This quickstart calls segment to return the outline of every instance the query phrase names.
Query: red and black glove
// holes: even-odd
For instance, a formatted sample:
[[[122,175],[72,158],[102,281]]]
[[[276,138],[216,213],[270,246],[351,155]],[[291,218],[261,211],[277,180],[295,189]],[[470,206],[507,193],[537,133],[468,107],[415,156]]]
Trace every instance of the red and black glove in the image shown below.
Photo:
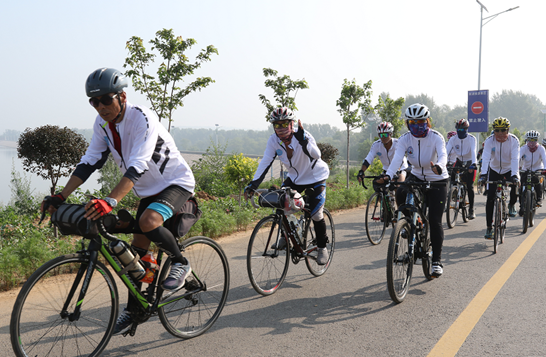
[[[63,197],[61,193],[57,193],[57,194],[50,196],[46,196],[43,201],[44,203],[44,210],[46,210],[50,206],[57,208],[64,203],[66,199]]]
[[[103,216],[111,212],[113,208],[104,200],[102,199],[93,199],[92,201],[91,199],[92,206],[96,209],[94,210],[100,214],[100,216]]]

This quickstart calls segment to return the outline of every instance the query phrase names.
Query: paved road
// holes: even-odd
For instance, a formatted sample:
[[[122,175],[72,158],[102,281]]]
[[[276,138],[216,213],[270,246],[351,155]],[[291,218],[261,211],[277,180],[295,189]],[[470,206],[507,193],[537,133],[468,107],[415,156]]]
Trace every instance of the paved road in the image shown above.
[[[544,318],[545,263],[542,253],[546,248],[546,241],[542,233],[520,261],[513,261],[518,247],[528,245],[533,236],[533,231],[546,216],[545,209],[539,210],[535,227],[525,235],[520,234],[521,217],[508,222],[507,237],[498,254],[493,255],[492,242],[484,240],[484,197],[478,196],[477,219],[466,224],[461,222],[453,229],[446,229],[443,258],[445,274],[440,278],[428,283],[422,274],[420,267],[416,267],[409,294],[404,303],[396,305],[392,302],[387,291],[385,262],[388,240],[375,247],[366,240],[362,220],[364,209],[356,209],[333,215],[336,226],[336,250],[332,266],[323,277],[313,278],[303,263],[290,266],[287,279],[276,294],[264,298],[254,292],[248,280],[245,263],[249,231],[220,240],[229,258],[231,270],[231,289],[227,305],[215,325],[203,336],[183,342],[170,336],[155,318],[140,326],[135,337],[113,337],[103,356],[177,356],[184,355],[207,356],[287,356],[307,355],[328,356],[427,356],[438,343],[434,351],[456,356],[545,356],[546,322]],[[4,307],[0,314],[0,356],[10,356],[9,335],[9,316],[14,299],[14,293],[0,294],[0,303]],[[460,324],[458,329],[450,329],[456,321]],[[459,348],[457,340],[464,341]],[[546,228],[546,222],[538,230]]]

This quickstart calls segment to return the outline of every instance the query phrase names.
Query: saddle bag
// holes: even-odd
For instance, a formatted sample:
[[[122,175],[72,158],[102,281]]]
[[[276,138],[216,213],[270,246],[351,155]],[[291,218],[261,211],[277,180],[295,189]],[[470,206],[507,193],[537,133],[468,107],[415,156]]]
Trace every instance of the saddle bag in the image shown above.
[[[186,235],[194,224],[198,221],[202,214],[202,211],[199,209],[197,201],[195,197],[190,197],[178,212],[176,213],[164,223],[164,226],[169,229],[176,238],[180,238]]]

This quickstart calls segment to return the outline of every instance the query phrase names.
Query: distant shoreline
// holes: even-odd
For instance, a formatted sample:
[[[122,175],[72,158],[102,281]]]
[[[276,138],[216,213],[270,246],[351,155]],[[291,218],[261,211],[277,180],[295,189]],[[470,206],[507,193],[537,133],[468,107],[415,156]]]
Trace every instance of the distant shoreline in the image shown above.
[[[4,141],[0,140],[0,146],[8,147],[12,148],[16,148],[17,146],[17,142],[13,141]]]

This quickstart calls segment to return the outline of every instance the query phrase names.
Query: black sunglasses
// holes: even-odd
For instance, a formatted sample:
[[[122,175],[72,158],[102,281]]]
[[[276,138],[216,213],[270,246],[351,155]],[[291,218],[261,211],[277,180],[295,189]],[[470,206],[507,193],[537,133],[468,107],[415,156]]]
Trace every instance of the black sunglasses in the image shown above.
[[[116,93],[115,95],[111,97],[108,95],[103,95],[99,100],[98,97],[93,97],[89,99],[89,101],[90,105],[96,108],[101,102],[104,106],[108,106],[112,104],[114,99],[117,95]]]
[[[494,129],[495,132],[505,132],[509,130],[505,128],[504,128],[502,129]]]

